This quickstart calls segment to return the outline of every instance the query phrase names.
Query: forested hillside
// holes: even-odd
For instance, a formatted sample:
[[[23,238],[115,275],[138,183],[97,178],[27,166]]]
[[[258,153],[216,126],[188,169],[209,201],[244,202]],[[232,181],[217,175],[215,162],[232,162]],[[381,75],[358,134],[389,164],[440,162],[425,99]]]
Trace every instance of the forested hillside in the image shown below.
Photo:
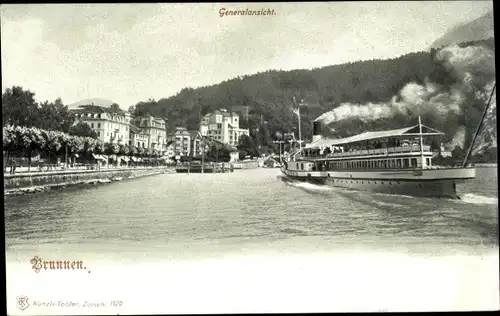
[[[473,90],[459,91],[465,79],[457,75],[457,69],[450,61],[456,62],[450,55],[457,51],[454,47],[442,52],[433,49],[428,52],[418,52],[405,55],[395,59],[362,61],[308,70],[279,71],[273,70],[236,78],[214,85],[195,89],[186,88],[176,95],[167,99],[142,101],[136,105],[136,114],[145,113],[168,118],[169,129],[183,125],[189,129],[198,129],[200,117],[218,108],[226,108],[230,110],[235,106],[249,106],[248,120],[242,119],[242,125],[258,131],[262,121],[267,122],[266,129],[273,139],[277,132],[290,132],[297,124],[297,118],[292,112],[293,103],[291,98],[303,99],[307,105],[301,109],[302,117],[302,134],[304,139],[312,139],[312,121],[324,113],[347,104],[358,106],[368,104],[391,104],[398,101],[398,107],[404,107],[405,96],[401,94],[411,82],[425,91],[434,88],[430,107],[444,97],[443,93],[463,94],[460,100],[456,99],[446,102],[457,103],[464,108],[451,118],[437,117],[433,111],[418,113],[400,111],[389,117],[382,117],[376,120],[359,119],[355,117],[335,122],[334,127],[341,136],[353,134],[365,129],[399,128],[408,124],[415,124],[417,114],[421,114],[425,123],[447,132],[447,141],[451,141],[460,126],[464,126],[469,135],[479,119],[485,101],[474,101],[470,94],[475,94],[494,78],[494,55],[490,56],[494,49],[494,39],[459,44],[461,48],[481,48],[482,53],[486,52],[487,58],[493,58],[493,69],[479,73],[464,69],[475,76],[482,76],[480,80]],[[264,138],[254,132],[253,136],[267,142]],[[491,67],[488,59],[483,67]],[[324,132],[328,134],[330,130],[325,127]]]

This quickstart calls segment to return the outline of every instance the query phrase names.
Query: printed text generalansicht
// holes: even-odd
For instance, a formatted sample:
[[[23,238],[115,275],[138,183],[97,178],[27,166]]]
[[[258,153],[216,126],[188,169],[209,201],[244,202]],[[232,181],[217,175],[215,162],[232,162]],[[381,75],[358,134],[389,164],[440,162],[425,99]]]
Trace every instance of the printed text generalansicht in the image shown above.
[[[229,16],[239,16],[237,15],[246,16],[261,16],[274,15],[276,14],[274,9],[251,10],[247,8],[244,10],[233,10],[225,8],[220,8],[219,13],[220,17]]]

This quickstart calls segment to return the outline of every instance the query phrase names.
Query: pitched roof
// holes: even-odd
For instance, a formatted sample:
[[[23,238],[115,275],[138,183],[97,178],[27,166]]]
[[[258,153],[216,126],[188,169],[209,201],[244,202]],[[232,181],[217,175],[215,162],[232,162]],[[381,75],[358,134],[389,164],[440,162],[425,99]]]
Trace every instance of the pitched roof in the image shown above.
[[[199,131],[188,131],[190,135],[192,138],[195,138],[202,135],[201,134]]]
[[[378,139],[394,137],[409,136],[419,136],[419,124],[414,126],[392,130],[381,131],[367,132],[360,134],[344,138],[335,139],[331,139],[327,138],[321,139],[316,142],[306,145],[306,148],[319,147],[325,147],[339,145],[364,141]],[[439,135],[445,135],[439,131],[429,127],[422,125],[422,135],[426,136]]]
[[[120,109],[117,111],[108,107],[101,106],[97,105],[80,105],[79,107],[75,109],[71,109],[71,111],[78,112],[83,112],[102,113],[106,113],[104,112],[111,113],[115,113],[121,115],[125,115],[126,112]]]
[[[130,131],[136,134],[139,134],[148,135],[150,134],[146,131],[132,124],[130,124]]]
[[[229,151],[234,152],[239,150],[235,147],[225,143],[219,141],[212,138],[208,136],[202,136],[203,139],[207,141],[208,141],[209,144],[214,144],[222,147],[226,147]]]

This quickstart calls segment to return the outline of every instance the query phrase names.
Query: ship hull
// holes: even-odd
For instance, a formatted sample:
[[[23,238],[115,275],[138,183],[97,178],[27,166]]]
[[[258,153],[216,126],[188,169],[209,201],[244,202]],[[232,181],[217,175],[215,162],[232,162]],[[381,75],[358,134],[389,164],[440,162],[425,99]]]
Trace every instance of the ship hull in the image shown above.
[[[389,194],[413,196],[428,197],[458,198],[456,187],[457,183],[474,178],[475,174],[475,169],[467,168],[456,168],[454,169],[425,170],[385,171],[387,172],[302,172],[282,170],[285,175],[290,179],[335,187]]]

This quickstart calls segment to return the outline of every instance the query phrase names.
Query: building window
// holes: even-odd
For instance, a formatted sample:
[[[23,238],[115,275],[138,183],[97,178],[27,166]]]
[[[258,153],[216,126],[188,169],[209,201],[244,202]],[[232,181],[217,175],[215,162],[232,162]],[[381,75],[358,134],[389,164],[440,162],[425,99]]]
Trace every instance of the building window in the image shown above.
[[[403,159],[403,166],[404,168],[408,168],[409,166],[409,160],[410,159],[407,158]]]
[[[100,136],[100,132],[98,130],[97,135],[99,138]]]
[[[431,165],[430,158],[426,158],[426,163],[429,167],[430,163]]]
[[[94,123],[91,123],[91,128],[94,128]]]
[[[412,158],[411,161],[411,167],[417,167],[417,159],[416,158]]]
[[[98,123],[98,128],[101,128],[101,123]]]
[[[397,168],[401,168],[402,166],[401,161],[402,160],[398,159],[396,161],[396,166]]]

